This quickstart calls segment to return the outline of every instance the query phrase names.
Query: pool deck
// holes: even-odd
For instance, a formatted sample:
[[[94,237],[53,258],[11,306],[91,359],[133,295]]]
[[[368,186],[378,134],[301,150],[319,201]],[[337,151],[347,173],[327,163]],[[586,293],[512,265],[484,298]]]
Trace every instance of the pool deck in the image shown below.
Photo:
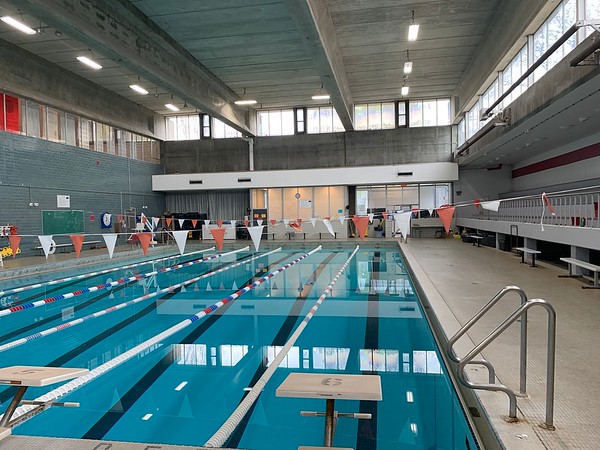
[[[477,247],[457,239],[410,239],[408,243],[401,245],[446,334],[451,335],[499,291],[507,285],[520,286],[530,298],[541,298],[551,303],[557,312],[555,398],[554,413],[555,431],[549,431],[537,426],[545,419],[547,312],[542,308],[531,308],[528,317],[528,351],[527,398],[517,398],[519,423],[509,424],[500,419],[508,414],[508,397],[502,392],[476,391],[506,449],[598,449],[600,440],[597,414],[600,403],[600,360],[597,356],[597,348],[600,343],[598,328],[600,320],[600,290],[582,289],[582,285],[591,283],[586,280],[557,277],[566,274],[568,270],[540,261],[533,268],[528,264],[521,264],[521,256],[487,247]],[[516,391],[519,386],[519,324],[515,323],[483,352],[483,356],[495,366],[497,379]],[[518,297],[512,293],[502,300],[483,317],[459,343],[467,337],[478,343],[514,310],[519,303]],[[467,368],[469,378],[480,380],[485,371],[482,366]],[[459,357],[471,349],[465,341],[457,350]]]
[[[518,423],[508,424],[500,417],[508,414],[508,398],[504,393],[477,391],[485,412],[492,422],[505,447],[509,450],[566,449],[597,449],[600,441],[600,427],[596,426],[600,394],[600,363],[596,347],[600,343],[598,325],[600,318],[600,290],[580,288],[588,281],[557,277],[568,272],[564,269],[538,260],[535,268],[520,263],[520,256],[491,248],[463,243],[458,239],[424,239],[411,239],[401,246],[446,335],[451,335],[504,286],[513,285],[523,288],[530,298],[543,298],[553,305],[557,313],[556,381],[554,416],[555,431],[548,431],[538,426],[545,418],[546,327],[547,319],[545,310],[536,307],[529,312],[528,398],[518,398]],[[10,436],[0,442],[0,450],[43,449],[51,448],[59,450],[146,449],[178,450],[198,448],[156,444],[117,443],[112,441],[88,441],[20,436]],[[516,390],[519,385],[519,327],[514,324],[482,353],[495,366],[498,380]],[[470,349],[468,339],[479,342],[516,308],[519,299],[509,295],[492,309],[457,345],[457,351],[461,356]],[[18,257],[5,260],[5,268],[0,270],[0,280],[3,270],[29,267],[34,270],[46,262],[43,257]],[[50,257],[48,262],[66,264],[74,258],[74,254],[57,254]],[[482,367],[471,366],[467,370],[470,379],[481,380],[485,373]],[[103,258],[107,250],[86,250],[81,256]],[[163,253],[177,250],[158,247],[152,252]],[[366,239],[366,244],[382,243],[383,239]],[[211,247],[210,242],[198,242],[200,248]],[[354,244],[361,241],[350,239]]]

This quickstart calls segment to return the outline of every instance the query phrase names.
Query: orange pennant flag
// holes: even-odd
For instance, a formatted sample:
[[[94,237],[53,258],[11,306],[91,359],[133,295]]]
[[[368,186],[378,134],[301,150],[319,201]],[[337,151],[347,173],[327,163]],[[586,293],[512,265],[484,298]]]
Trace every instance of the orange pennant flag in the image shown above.
[[[147,255],[148,250],[150,243],[152,235],[151,233],[147,232],[142,232],[136,234],[141,245],[144,255]]]
[[[383,212],[382,214],[384,219],[387,219],[389,215],[389,213],[387,212]]]
[[[76,257],[77,258],[79,258],[83,243],[84,239],[84,235],[78,234],[76,235],[70,235],[70,237],[73,243],[75,251]]]
[[[475,199],[477,200],[473,200],[475,201],[473,202],[476,208],[479,209],[481,205],[481,203],[479,199]]]
[[[217,220],[218,228],[222,228],[223,220]]]
[[[119,214],[118,213],[117,218],[118,222],[122,222],[123,218],[123,215]]]
[[[444,227],[447,235],[449,232],[450,228],[453,217],[455,211],[455,207],[445,206],[447,207],[437,208],[436,211]]]
[[[270,219],[271,224],[272,224],[274,227],[276,223],[276,219]]]
[[[359,234],[360,238],[363,242],[366,235],[369,222],[369,218],[367,217],[360,217],[356,216],[352,219],[354,223]]]
[[[21,236],[17,235],[9,235],[8,238],[9,240],[13,258],[16,258],[16,255],[19,249],[19,245],[21,240]]]
[[[141,222],[145,224],[147,222],[147,218],[146,216],[142,216],[141,218]]]
[[[195,230],[198,220],[196,219],[191,219],[192,225]]]
[[[243,222],[246,227],[248,227],[249,223],[249,221],[248,220],[244,220],[244,222]]]
[[[325,220],[331,220],[331,217],[329,216],[325,216]]]
[[[212,228],[209,230],[215,240],[218,250],[220,251],[222,250],[225,232],[226,230],[223,228]]]
[[[166,226],[169,227],[170,227],[170,226],[172,222],[172,218],[167,218],[169,217],[165,218]]]

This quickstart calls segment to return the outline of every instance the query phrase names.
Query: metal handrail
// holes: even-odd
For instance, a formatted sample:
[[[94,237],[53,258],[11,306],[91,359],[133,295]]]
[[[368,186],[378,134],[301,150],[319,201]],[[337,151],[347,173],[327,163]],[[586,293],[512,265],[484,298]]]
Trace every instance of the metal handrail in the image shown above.
[[[546,413],[545,422],[539,425],[542,427],[550,430],[556,429],[553,424],[554,396],[555,355],[556,333],[556,314],[554,308],[546,301],[542,299],[532,299],[523,304],[518,308],[493,331],[479,344],[474,348],[459,362],[457,374],[459,379],[464,385],[473,389],[478,389],[505,392],[509,398],[509,421],[518,421],[516,413],[517,405],[516,394],[511,389],[504,385],[491,383],[487,384],[482,384],[472,383],[464,377],[464,372],[465,366],[471,362],[473,358],[489,345],[492,341],[509,327],[513,323],[521,317],[524,322],[527,310],[535,306],[542,306],[547,310],[548,316],[547,372],[546,389]]]
[[[512,292],[517,293],[521,300],[521,306],[527,302],[527,295],[522,289],[516,286],[507,286],[502,289],[493,297],[465,324],[446,342],[446,353],[451,360],[457,363],[461,363],[461,359],[456,354],[453,347],[455,343],[497,303],[501,299],[506,295]],[[520,396],[526,396],[527,344],[527,316],[525,311],[521,324],[520,353]],[[485,366],[488,370],[490,384],[495,383],[495,370],[492,364],[488,361],[484,359],[476,360],[472,359],[469,364],[480,364]]]

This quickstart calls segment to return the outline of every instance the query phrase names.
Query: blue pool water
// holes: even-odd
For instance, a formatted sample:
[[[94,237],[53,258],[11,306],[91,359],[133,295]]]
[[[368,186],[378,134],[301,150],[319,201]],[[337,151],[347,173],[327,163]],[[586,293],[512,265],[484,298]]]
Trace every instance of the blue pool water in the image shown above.
[[[323,444],[324,418],[300,417],[300,410],[323,411],[326,403],[321,399],[277,398],[274,392],[290,372],[381,375],[383,402],[339,400],[335,408],[342,412],[371,412],[373,420],[339,419],[334,446],[361,449],[477,449],[474,440],[404,266],[396,248],[361,248],[265,389],[248,415],[224,446],[233,448],[278,449]],[[15,434],[144,442],[198,446],[207,441],[236,408],[250,386],[256,382],[352,252],[352,248],[319,251],[209,315],[61,398],[81,403],[80,409],[52,408],[12,430]],[[179,291],[140,302],[136,304],[0,353],[3,367],[14,365],[39,365],[96,368],[289,261],[300,257],[307,250],[287,249],[206,278]],[[0,317],[0,345],[132,299],[256,255],[244,252],[158,275],[142,281],[82,295]],[[174,264],[174,259],[78,281],[26,291],[4,298],[4,303],[25,303],[69,292]],[[3,410],[14,393],[14,387],[0,389]],[[30,388],[26,398],[36,397],[54,388]],[[200,258],[177,257],[177,262]]]

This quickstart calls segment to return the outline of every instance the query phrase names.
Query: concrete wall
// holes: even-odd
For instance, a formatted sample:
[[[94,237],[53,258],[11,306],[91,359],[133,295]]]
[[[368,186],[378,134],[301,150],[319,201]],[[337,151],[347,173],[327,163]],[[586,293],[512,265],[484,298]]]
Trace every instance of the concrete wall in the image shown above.
[[[255,170],[287,170],[321,168],[440,162],[452,162],[452,127],[441,127],[405,128],[390,130],[338,133],[256,138],[254,146],[254,158]],[[185,173],[204,173],[249,170],[248,160],[248,143],[240,139],[228,139],[210,140],[164,142],[163,158],[166,174]]]
[[[0,197],[2,201],[0,211],[0,224],[5,225],[9,223],[19,226],[19,233],[37,235],[42,233],[41,210],[57,210],[56,195],[71,195],[71,209],[84,211],[85,233],[100,233],[100,214],[104,212],[118,214],[132,206],[149,216],[163,213],[165,206],[165,194],[151,192],[151,175],[163,173],[161,165],[115,156],[0,131]],[[22,247],[24,253],[39,244],[35,238],[24,237]],[[38,207],[29,207],[30,202],[40,203]],[[89,219],[94,214],[94,221]]]
[[[18,47],[0,39],[0,53],[2,61],[2,70],[0,70],[0,91],[12,94],[48,105],[58,109],[151,137],[163,138],[165,133],[164,118],[145,108],[93,83]]]

